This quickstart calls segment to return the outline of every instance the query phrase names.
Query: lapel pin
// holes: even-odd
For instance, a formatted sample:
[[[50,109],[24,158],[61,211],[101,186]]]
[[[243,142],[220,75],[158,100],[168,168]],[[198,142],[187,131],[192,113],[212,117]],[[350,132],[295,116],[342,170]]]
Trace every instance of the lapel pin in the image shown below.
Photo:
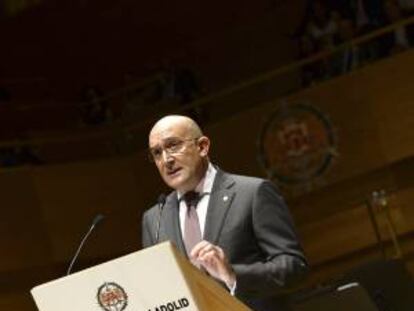
[[[228,201],[228,197],[226,194],[223,198],[223,201],[226,202]]]

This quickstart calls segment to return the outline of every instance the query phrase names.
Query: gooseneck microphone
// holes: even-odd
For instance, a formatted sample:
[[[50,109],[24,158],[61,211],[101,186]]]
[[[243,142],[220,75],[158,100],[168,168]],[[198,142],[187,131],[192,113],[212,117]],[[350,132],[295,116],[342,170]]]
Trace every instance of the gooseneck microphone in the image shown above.
[[[94,218],[92,223],[89,229],[82,239],[80,244],[76,251],[75,255],[74,256],[71,261],[66,273],[66,275],[69,275],[70,274],[74,264],[84,244],[91,233],[99,222],[101,222],[104,217],[102,214],[97,214]]]
[[[157,202],[158,208],[158,212],[159,210],[158,216],[156,228],[155,240],[155,244],[157,244],[159,240],[159,236],[161,223],[161,219],[163,208],[165,204],[166,199],[166,195],[163,193],[159,195]]]

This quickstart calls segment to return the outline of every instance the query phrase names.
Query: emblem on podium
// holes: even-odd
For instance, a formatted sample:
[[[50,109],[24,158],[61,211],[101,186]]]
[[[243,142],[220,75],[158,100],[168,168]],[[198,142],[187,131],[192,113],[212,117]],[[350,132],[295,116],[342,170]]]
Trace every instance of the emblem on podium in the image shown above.
[[[100,286],[97,293],[97,299],[99,304],[103,310],[108,311],[121,311],[125,309],[128,304],[128,297],[124,289],[119,285],[113,282],[107,282]]]

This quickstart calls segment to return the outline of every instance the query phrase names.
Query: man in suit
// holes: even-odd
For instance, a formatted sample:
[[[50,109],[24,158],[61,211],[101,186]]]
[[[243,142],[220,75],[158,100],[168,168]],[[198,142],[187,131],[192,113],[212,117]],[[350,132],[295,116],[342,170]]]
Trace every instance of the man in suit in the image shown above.
[[[147,247],[163,241],[170,240],[196,265],[227,287],[231,293],[235,295],[255,310],[277,310],[277,303],[273,296],[303,276],[307,269],[306,261],[296,236],[289,212],[283,200],[271,182],[262,179],[231,174],[225,172],[211,164],[208,157],[210,145],[209,137],[204,136],[198,125],[191,119],[184,116],[172,115],[160,119],[154,126],[149,135],[149,145],[150,157],[154,161],[163,180],[174,191],[168,195],[161,211],[156,205],[144,214],[142,230],[143,246]],[[194,197],[194,191],[199,194],[196,199],[188,200],[190,196]]]

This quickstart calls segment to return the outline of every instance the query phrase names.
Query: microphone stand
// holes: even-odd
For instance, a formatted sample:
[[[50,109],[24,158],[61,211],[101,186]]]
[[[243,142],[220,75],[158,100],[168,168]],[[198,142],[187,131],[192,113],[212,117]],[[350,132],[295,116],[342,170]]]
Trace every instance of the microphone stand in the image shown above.
[[[104,217],[102,214],[98,214],[94,219],[89,229],[81,241],[80,245],[79,245],[75,254],[71,261],[66,273],[66,276],[70,274],[74,264],[84,244],[95,227]]]

